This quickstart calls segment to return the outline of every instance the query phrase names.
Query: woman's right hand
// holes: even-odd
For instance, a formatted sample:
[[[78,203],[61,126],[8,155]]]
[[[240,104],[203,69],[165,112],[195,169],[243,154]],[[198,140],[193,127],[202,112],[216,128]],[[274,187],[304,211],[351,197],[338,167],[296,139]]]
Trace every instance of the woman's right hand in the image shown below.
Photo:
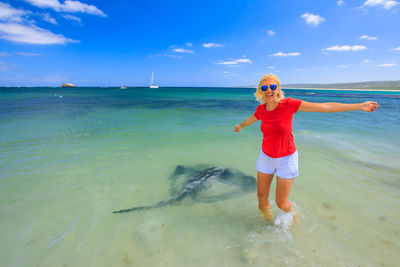
[[[250,125],[257,121],[257,118],[253,115],[252,115],[249,117],[241,123],[234,126],[234,132],[240,132],[242,128]]]
[[[234,131],[235,132],[240,132],[242,128],[243,127],[239,124],[237,124],[236,126],[235,124]]]
[[[379,106],[377,102],[370,101],[366,101],[366,102],[361,103],[361,110],[363,111],[370,112],[374,112],[380,105]]]

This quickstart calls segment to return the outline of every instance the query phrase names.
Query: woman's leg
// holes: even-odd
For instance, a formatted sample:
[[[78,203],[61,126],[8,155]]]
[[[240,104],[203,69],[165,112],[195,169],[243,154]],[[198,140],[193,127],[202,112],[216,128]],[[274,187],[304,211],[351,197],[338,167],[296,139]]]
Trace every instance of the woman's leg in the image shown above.
[[[270,209],[270,205],[268,199],[269,195],[270,187],[274,174],[266,174],[258,171],[257,174],[257,195],[259,204],[259,208],[264,215],[267,221],[271,219]]]
[[[290,212],[291,210],[291,204],[288,199],[289,197],[291,187],[294,181],[294,179],[284,179],[277,176],[276,191],[276,203],[279,208],[286,212]]]

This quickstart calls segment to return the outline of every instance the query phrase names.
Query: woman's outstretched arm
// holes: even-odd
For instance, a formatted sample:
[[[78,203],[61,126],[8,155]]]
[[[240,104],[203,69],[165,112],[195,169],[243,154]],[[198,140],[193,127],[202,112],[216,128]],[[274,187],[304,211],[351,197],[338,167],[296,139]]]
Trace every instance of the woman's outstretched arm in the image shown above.
[[[372,112],[376,110],[379,106],[376,102],[371,101],[367,101],[362,103],[352,104],[346,104],[330,102],[326,103],[312,103],[304,101],[303,100],[298,110],[300,111],[307,112],[321,112],[326,113],[337,112],[341,112],[357,110],[361,111]]]
[[[234,130],[235,132],[239,132],[242,128],[250,125],[256,122],[257,120],[257,118],[253,115],[251,115],[251,116],[244,120],[242,123],[235,125]]]

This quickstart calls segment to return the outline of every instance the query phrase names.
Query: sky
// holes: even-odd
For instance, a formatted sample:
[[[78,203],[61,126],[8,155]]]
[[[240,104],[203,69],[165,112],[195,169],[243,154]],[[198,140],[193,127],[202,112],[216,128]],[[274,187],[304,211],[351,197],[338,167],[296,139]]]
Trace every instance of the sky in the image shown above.
[[[149,86],[152,71],[155,76],[155,82],[161,86],[255,86],[264,74],[275,73],[283,84],[298,83],[328,83],[391,80],[400,80],[400,0],[313,0],[284,0],[280,1],[264,0],[218,0],[188,1],[158,0],[154,1],[120,0],[116,1],[96,0],[0,0],[0,86],[59,86],[64,82],[71,82],[79,86]]]

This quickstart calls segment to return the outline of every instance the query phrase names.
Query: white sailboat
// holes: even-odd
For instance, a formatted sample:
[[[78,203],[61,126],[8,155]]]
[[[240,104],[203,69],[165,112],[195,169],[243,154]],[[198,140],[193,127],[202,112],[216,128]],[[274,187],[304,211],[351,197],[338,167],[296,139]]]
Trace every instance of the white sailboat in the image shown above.
[[[150,84],[150,88],[159,88],[159,86],[154,83],[154,72],[152,72],[152,75]]]

